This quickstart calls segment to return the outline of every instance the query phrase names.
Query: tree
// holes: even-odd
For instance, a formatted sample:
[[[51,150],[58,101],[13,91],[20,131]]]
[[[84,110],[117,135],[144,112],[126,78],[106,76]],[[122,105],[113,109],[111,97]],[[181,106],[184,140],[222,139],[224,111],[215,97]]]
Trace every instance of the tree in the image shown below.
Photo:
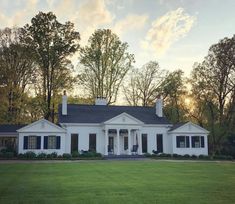
[[[192,73],[191,81],[192,87],[192,94],[197,97],[196,100],[204,101],[206,108],[204,114],[207,119],[207,124],[210,130],[210,141],[213,154],[214,153],[221,150],[222,144],[232,127],[234,127],[234,115],[233,111],[235,106],[234,101],[235,79],[235,57],[234,53],[235,49],[235,35],[231,38],[225,38],[219,41],[218,43],[211,46],[207,55],[202,63],[196,65]]]
[[[43,99],[43,109],[45,118],[54,121],[55,103],[56,98],[59,92],[66,88],[71,88],[75,78],[72,77],[72,72],[73,68],[69,59],[79,48],[79,44],[80,36],[78,32],[74,28],[74,24],[70,22],[66,22],[65,24],[58,22],[56,16],[51,12],[46,13],[40,12],[31,20],[31,25],[27,24],[24,28],[24,35],[26,36],[24,39],[25,44],[32,46],[32,51],[34,55],[34,59],[38,66],[38,70],[37,83],[39,83],[42,89]]]
[[[113,33],[108,29],[100,29],[95,31],[89,39],[88,45],[80,49],[80,76],[81,84],[88,93],[89,97],[94,99],[97,97],[105,97],[109,104],[116,102],[118,92],[121,84],[124,78],[131,67],[135,57],[127,52],[128,44],[121,42],[117,35]]]
[[[124,87],[124,91],[125,97],[128,103],[131,105],[152,106],[160,93],[160,89],[161,85],[164,80],[166,73],[164,70],[161,70],[157,62],[153,61],[150,61],[139,69],[135,69],[131,74],[130,78],[130,82],[125,85]]]
[[[34,74],[34,62],[32,58],[30,47],[25,45],[20,41],[23,36],[23,30],[20,28],[6,28],[0,31],[0,77],[1,111],[1,116],[5,119],[1,122],[8,123],[20,123],[24,122],[25,112],[25,105],[27,96],[26,91],[27,93],[26,87],[32,82],[32,78]]]
[[[184,74],[182,70],[177,70],[168,74],[161,85],[161,95],[163,96],[164,102],[164,112],[168,119],[174,123],[176,123],[180,122],[184,120],[185,112],[185,100],[187,92],[186,90],[185,81],[183,77],[183,73]]]

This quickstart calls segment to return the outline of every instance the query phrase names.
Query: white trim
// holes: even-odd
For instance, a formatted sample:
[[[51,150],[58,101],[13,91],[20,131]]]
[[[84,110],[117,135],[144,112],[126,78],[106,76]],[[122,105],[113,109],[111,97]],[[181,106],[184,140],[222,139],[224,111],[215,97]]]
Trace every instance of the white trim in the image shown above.
[[[39,120],[32,123],[17,130],[17,132],[36,132],[34,131],[27,131],[28,128],[32,127],[32,126],[42,122],[45,122],[51,126],[55,127],[56,128],[61,132],[66,133],[66,130],[64,128],[60,127],[53,123],[43,118]],[[56,131],[49,131],[53,133]]]

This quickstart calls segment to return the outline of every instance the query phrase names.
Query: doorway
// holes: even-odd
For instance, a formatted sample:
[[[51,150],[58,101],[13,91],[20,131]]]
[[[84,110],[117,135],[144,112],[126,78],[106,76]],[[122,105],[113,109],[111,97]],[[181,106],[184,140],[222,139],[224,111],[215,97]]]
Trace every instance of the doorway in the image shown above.
[[[71,153],[76,152],[78,152],[78,134],[71,134]]]

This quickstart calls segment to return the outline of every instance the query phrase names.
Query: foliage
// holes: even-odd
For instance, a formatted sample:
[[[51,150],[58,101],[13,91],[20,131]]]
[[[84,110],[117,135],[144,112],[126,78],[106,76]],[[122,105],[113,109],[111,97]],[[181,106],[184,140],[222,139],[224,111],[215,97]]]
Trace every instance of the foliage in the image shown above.
[[[78,50],[79,46],[78,42],[80,38],[79,34],[74,28],[74,24],[70,22],[65,22],[65,24],[58,22],[57,17],[51,12],[45,13],[39,12],[36,16],[32,18],[31,23],[24,26],[24,43],[27,45],[31,45],[34,59],[37,64],[37,76],[35,79],[37,83],[37,87],[41,90],[40,96],[42,94],[43,99],[43,103],[41,107],[43,109],[45,118],[54,121],[55,101],[58,94],[63,89],[71,87],[75,79],[72,76],[72,65],[68,57],[70,57]]]
[[[165,71],[160,69],[158,63],[154,61],[151,61],[146,64],[140,69],[133,69],[130,75],[130,78],[129,83],[123,86],[125,98],[129,105],[138,106],[136,105],[147,106],[152,106],[154,103],[157,97],[160,93],[160,87],[166,75]]]
[[[116,101],[119,88],[126,74],[131,67],[135,57],[127,52],[128,44],[121,42],[118,36],[108,29],[100,29],[95,31],[89,39],[88,45],[80,49],[80,64],[79,69],[80,73],[79,77],[81,85],[88,94],[93,100],[97,97],[105,97],[110,105]]]
[[[79,157],[79,155],[80,155],[78,151],[74,151],[73,153],[72,151],[72,157],[75,158]]]
[[[71,159],[72,157],[72,155],[68,153],[65,153],[61,156],[63,156],[63,158],[67,159]]]

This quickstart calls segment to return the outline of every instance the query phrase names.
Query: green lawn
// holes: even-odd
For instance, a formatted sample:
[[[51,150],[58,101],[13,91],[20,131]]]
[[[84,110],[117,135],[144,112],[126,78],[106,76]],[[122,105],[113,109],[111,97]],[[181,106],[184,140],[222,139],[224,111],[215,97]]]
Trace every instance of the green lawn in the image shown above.
[[[34,163],[28,164],[0,164],[0,203],[20,203],[24,204],[29,203],[75,203],[98,203],[102,204],[107,203],[111,204],[142,203],[150,204],[151,203],[180,203],[193,203],[197,204],[206,203],[219,203],[224,204],[235,203],[235,163],[195,163],[152,161],[92,161],[73,163],[62,163],[38,164]]]

